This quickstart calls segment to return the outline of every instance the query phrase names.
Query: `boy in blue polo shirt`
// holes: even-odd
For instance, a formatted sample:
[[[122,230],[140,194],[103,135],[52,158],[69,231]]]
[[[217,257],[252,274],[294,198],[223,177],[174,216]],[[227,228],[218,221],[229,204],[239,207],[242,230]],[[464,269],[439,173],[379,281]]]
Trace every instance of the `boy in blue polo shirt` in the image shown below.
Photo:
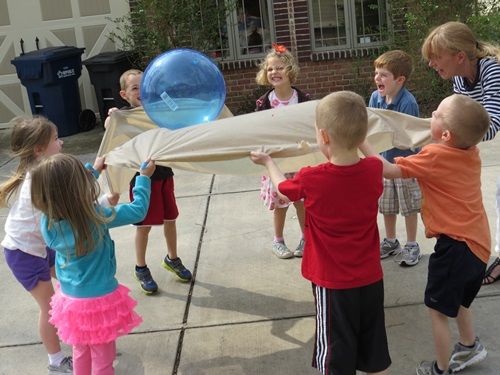
[[[418,216],[421,206],[421,194],[416,178],[384,180],[384,190],[379,202],[379,211],[383,214],[386,234],[380,245],[381,260],[395,254],[395,261],[402,266],[415,266],[421,258],[420,249],[416,240]],[[380,55],[374,62],[375,74],[374,79],[377,89],[372,93],[368,107],[392,110],[418,117],[419,113],[419,107],[414,97],[404,86],[412,71],[412,60],[408,54],[400,50],[393,50]],[[405,218],[407,240],[402,249],[396,234],[396,223],[398,212]],[[414,154],[419,150],[404,150],[393,148],[382,153],[383,157],[392,163],[395,157],[408,156]]]

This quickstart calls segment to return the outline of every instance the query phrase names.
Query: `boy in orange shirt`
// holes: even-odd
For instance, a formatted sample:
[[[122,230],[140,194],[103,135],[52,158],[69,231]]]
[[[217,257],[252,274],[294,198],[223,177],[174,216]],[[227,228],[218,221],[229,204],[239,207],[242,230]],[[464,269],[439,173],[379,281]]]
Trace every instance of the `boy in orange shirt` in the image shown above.
[[[435,143],[426,146],[416,155],[395,159],[395,165],[384,160],[384,178],[417,178],[423,195],[422,214],[427,237],[437,237],[437,243],[429,260],[427,285],[425,292],[425,303],[430,312],[437,360],[430,362],[422,362],[417,368],[417,375],[447,374],[458,371],[485,358],[488,353],[474,333],[472,322],[472,312],[468,309],[478,293],[490,254],[491,243],[488,220],[483,206],[480,180],[481,162],[477,145],[489,128],[489,116],[481,104],[465,96],[455,94],[444,99],[433,113],[431,121],[431,136]],[[456,318],[460,339],[450,356],[450,331],[447,317]],[[366,156],[377,155],[366,141],[360,148]]]

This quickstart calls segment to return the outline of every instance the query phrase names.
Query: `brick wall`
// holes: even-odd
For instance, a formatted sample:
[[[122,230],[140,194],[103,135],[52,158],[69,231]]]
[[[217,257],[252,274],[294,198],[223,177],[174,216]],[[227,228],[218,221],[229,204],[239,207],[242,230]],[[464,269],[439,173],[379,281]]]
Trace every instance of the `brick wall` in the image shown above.
[[[331,92],[342,90],[352,90],[362,95],[367,99],[374,88],[372,62],[380,52],[376,49],[361,51],[335,51],[315,54],[312,50],[309,19],[309,9],[307,0],[272,0],[273,8],[276,42],[284,45],[296,55],[301,69],[296,86],[311,94],[314,99],[319,99]],[[220,66],[225,78],[227,91],[226,104],[235,114],[247,113],[254,110],[255,100],[267,89],[256,85],[255,80],[259,61],[253,60],[241,60],[239,61],[221,61]],[[404,28],[403,17],[404,9],[397,12],[400,16],[393,19],[396,32],[402,32]],[[130,6],[134,7],[134,0],[130,0]]]
[[[342,90],[351,90],[357,92],[366,98],[374,88],[372,58],[357,58],[337,59],[322,61],[300,60],[299,65],[301,69],[296,86],[302,90],[311,94],[313,99],[319,99],[331,92]],[[223,72],[226,83],[227,93],[226,105],[236,114],[246,113],[255,109],[255,101],[265,88],[259,90],[259,86],[254,82],[258,69],[257,65],[249,67],[232,69],[227,67]]]
[[[301,71],[296,85],[302,90],[308,92],[315,99],[319,99],[331,92],[342,90],[352,90],[367,98],[373,89],[373,72],[372,61],[376,55],[369,55],[365,53],[360,57],[344,57],[336,55],[315,57],[312,54],[308,4],[307,0],[273,0],[273,11],[275,18],[275,28],[276,42],[284,45],[292,51],[297,57]],[[255,82],[258,61],[247,61],[221,65],[227,88],[227,95],[226,104],[233,112],[238,114],[252,111],[255,106],[255,101],[265,89],[259,88]]]

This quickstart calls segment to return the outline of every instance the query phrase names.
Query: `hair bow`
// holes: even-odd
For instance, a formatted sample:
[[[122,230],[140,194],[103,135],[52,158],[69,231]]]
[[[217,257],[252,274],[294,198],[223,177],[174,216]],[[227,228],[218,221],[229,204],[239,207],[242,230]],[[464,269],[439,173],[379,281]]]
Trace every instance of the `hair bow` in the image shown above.
[[[276,43],[272,43],[272,48],[276,51],[274,52],[281,53],[285,53],[287,52],[287,48],[283,45],[280,45]]]

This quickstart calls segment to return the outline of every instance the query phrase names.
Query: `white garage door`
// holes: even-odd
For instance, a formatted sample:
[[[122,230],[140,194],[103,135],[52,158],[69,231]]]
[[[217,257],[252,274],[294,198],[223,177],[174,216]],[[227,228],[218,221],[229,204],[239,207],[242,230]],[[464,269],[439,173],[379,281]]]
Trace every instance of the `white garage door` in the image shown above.
[[[21,54],[21,38],[24,42],[24,52],[36,50],[36,39],[39,38],[38,47],[42,48],[56,46],[73,46],[85,49],[82,60],[102,52],[115,50],[116,46],[108,39],[108,35],[114,30],[113,18],[121,17],[129,12],[129,2],[125,0],[0,0],[0,128],[6,128],[10,119],[16,116],[31,113],[29,101],[25,88],[21,84],[17,76],[15,68],[10,61]],[[98,112],[94,89],[90,82],[87,70],[83,68],[79,83],[82,108],[89,108]]]

